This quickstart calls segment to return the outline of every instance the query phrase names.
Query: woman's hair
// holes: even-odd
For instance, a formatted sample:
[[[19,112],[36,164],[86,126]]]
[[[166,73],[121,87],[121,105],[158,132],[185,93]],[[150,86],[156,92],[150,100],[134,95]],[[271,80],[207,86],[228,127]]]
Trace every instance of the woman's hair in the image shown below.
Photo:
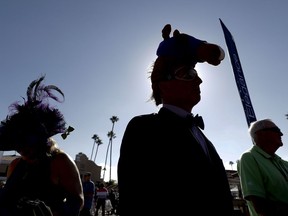
[[[36,146],[45,148],[51,144],[49,138],[56,134],[65,132],[66,128],[66,124],[64,117],[58,109],[49,105],[48,101],[49,97],[58,102],[64,102],[64,94],[57,86],[51,85],[44,86],[42,82],[46,76],[41,76],[40,78],[31,82],[27,89],[27,99],[23,98],[25,103],[21,104],[17,101],[10,106],[10,114],[7,115],[6,119],[1,122],[0,127],[0,150],[16,150],[26,145]],[[63,97],[62,101],[51,91],[56,91]]]
[[[48,139],[47,144],[47,148],[46,153],[50,154],[51,155],[56,154],[63,151],[60,149],[59,148],[56,141],[51,137],[49,138]]]

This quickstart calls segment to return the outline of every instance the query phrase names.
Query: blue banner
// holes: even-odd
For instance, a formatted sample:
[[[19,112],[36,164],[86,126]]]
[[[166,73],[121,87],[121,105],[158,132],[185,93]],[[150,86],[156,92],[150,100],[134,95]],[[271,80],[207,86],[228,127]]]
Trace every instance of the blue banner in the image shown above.
[[[238,54],[235,43],[233,37],[230,32],[224,24],[220,18],[220,22],[224,33],[225,39],[229,54],[230,58],[230,59],[234,73],[234,75],[238,90],[242,103],[245,114],[248,127],[250,126],[250,123],[257,120],[254,111],[250,98],[244,75],[243,72]]]

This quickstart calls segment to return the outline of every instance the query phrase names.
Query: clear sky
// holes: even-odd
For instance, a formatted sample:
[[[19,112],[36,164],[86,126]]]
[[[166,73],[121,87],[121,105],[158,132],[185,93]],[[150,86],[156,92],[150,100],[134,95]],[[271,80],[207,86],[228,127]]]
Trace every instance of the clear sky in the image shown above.
[[[156,49],[162,40],[161,31],[165,24],[169,23],[179,31],[221,46],[226,52],[226,57],[220,66],[215,67],[204,63],[198,64],[196,68],[203,81],[201,88],[202,101],[193,109],[193,113],[202,115],[205,121],[205,133],[215,146],[223,160],[227,169],[231,169],[229,161],[235,162],[232,168],[236,170],[236,163],[242,152],[251,147],[252,143],[247,131],[248,127],[234,77],[219,18],[223,21],[234,37],[252,103],[257,119],[270,118],[282,129],[284,146],[276,152],[283,158],[288,160],[288,121],[285,116],[288,112],[287,96],[288,90],[287,79],[288,21],[287,14],[288,2],[284,0],[252,0],[235,1],[221,0],[183,1],[157,0],[153,1],[103,0],[0,0],[0,87],[0,115],[3,120],[8,112],[8,106],[15,101],[22,101],[22,97],[26,97],[26,90],[31,81],[46,73],[45,84],[56,84],[65,94],[66,102],[54,104],[62,111],[68,124],[76,128],[66,140],[62,140],[60,135],[55,136],[59,146],[73,158],[80,152],[85,153],[90,159],[94,142],[92,136],[96,133],[104,143],[100,145],[95,163],[104,166],[106,151],[109,140],[107,134],[112,128],[111,116],[116,116],[120,119],[115,123],[114,132],[117,138],[113,139],[112,178],[116,180],[116,169],[122,137],[127,124],[133,116],[158,111],[159,107],[149,100],[151,93],[150,82],[148,78],[150,66],[156,58]],[[111,164],[107,158],[107,170]],[[108,170],[104,180],[108,179]]]

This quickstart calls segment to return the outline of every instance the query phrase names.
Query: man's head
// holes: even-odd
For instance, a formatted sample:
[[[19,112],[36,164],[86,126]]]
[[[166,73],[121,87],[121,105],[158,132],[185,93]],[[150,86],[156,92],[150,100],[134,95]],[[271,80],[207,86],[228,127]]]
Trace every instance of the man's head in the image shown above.
[[[200,40],[189,35],[181,33],[177,30],[175,30],[172,37],[170,37],[171,29],[171,25],[167,24],[162,31],[162,36],[164,40],[160,43],[157,52],[157,58],[154,64],[151,76],[152,87],[153,93],[151,98],[155,100],[156,105],[163,103],[164,95],[163,88],[161,91],[161,86],[166,85],[162,83],[177,83],[181,86],[181,82],[185,86],[184,81],[190,81],[189,85],[192,85],[194,90],[198,91],[198,101],[193,102],[193,106],[199,102],[200,98],[200,93],[199,86],[202,81],[198,76],[195,67],[196,63],[205,61],[213,65],[218,65],[224,58],[224,51],[217,45],[207,43],[206,41]],[[173,87],[169,85],[169,90]],[[174,94],[178,94],[175,90]],[[191,91],[188,88],[187,91]]]
[[[91,178],[91,172],[86,172],[83,176],[84,181],[89,181]]]
[[[281,138],[282,135],[283,137],[283,134],[277,125],[270,119],[263,119],[251,123],[249,128],[248,130],[252,139],[254,144],[260,147],[265,150],[269,150],[269,153],[274,153],[279,147],[283,145]]]

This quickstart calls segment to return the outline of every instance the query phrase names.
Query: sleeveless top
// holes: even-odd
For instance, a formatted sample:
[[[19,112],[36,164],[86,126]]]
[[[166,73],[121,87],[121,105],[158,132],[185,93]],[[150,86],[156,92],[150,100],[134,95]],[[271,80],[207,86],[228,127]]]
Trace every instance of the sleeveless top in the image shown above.
[[[0,215],[18,215],[15,211],[18,202],[21,198],[25,197],[32,200],[38,199],[42,201],[51,208],[52,212],[61,212],[64,205],[64,200],[65,198],[64,191],[56,185],[52,183],[50,179],[51,167],[52,156],[47,156],[47,157],[36,163],[31,164],[22,159],[21,158],[6,183],[0,194],[0,209],[6,209],[2,211],[7,213],[5,214],[0,211]]]

